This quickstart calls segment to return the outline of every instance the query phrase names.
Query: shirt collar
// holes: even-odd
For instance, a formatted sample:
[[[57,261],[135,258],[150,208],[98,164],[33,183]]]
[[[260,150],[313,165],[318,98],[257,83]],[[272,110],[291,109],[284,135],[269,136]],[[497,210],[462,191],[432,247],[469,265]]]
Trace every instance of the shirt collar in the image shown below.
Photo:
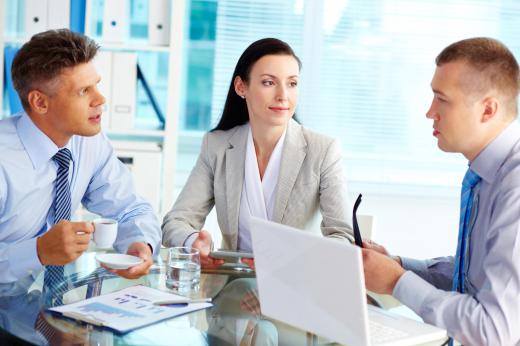
[[[520,126],[516,120],[507,127],[489,144],[483,150],[470,164],[470,168],[484,180],[490,184],[496,177],[498,171],[516,143],[520,140]]]
[[[59,149],[53,141],[35,125],[28,115],[24,111],[17,123],[17,129],[18,135],[35,169],[39,168],[50,160],[57,153]],[[65,147],[70,150],[70,140]]]

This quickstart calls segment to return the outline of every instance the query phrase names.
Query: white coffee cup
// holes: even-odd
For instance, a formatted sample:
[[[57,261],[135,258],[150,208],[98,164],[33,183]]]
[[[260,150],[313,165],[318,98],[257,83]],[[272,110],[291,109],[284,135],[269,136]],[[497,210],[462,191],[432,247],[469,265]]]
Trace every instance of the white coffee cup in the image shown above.
[[[93,239],[95,243],[98,248],[111,248],[117,236],[118,224],[117,220],[101,218],[92,221],[94,228]]]

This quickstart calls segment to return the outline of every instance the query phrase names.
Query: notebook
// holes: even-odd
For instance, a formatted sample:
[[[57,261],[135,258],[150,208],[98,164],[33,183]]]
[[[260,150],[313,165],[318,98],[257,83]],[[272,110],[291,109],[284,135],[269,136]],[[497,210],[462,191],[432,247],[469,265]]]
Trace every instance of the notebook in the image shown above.
[[[343,241],[331,239],[283,225],[252,217],[250,222],[260,304],[263,314],[334,341],[349,345],[412,345],[446,339],[446,331],[433,326],[393,314],[381,309],[367,306],[361,252],[360,248]]]

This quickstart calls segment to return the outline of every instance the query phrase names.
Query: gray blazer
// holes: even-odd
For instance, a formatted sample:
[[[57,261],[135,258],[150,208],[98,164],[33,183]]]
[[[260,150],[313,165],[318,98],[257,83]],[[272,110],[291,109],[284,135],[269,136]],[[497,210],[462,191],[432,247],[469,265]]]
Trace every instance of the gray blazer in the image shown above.
[[[276,196],[273,221],[301,229],[306,229],[319,209],[322,215],[321,230],[324,236],[331,237],[352,239],[351,212],[347,197],[340,148],[335,140],[306,129],[293,120],[289,121],[283,150]],[[163,233],[163,245],[168,246],[181,246],[188,236],[202,228],[209,212],[215,206],[219,225],[223,239],[222,248],[237,250],[239,208],[244,176],[245,155],[248,131],[248,124],[225,131],[209,132],[204,136],[200,155],[182,191],[171,210],[165,216],[162,227]]]

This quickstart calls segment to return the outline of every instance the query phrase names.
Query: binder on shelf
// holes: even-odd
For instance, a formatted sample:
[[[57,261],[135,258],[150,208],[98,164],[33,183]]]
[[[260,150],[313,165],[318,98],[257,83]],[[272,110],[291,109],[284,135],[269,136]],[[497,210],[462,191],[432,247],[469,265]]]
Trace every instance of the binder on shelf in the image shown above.
[[[48,0],[25,0],[25,17],[24,19],[26,36],[29,38],[35,34],[39,32],[47,30],[48,20],[47,16],[48,14],[47,10],[48,6]]]
[[[149,44],[154,45],[168,45],[170,37],[170,0],[154,0],[147,3],[149,4],[148,11],[148,40]]]
[[[70,6],[70,29],[75,32],[84,33],[85,31],[86,2],[88,0],[72,0]]]
[[[98,88],[99,92],[106,98],[106,102],[103,108],[103,113],[101,123],[102,129],[105,130],[109,129],[111,125],[111,101],[112,97],[111,93],[112,85],[112,52],[106,51],[99,51],[95,57],[93,61],[97,71],[101,78]]]
[[[4,62],[5,70],[5,87],[7,92],[9,103],[10,113],[14,114],[23,110],[23,108],[19,97],[12,83],[11,68],[13,60],[19,49],[15,47],[5,47],[4,51],[5,63]]]
[[[125,52],[113,52],[112,58],[111,105],[111,128],[118,130],[126,130],[134,128],[136,103],[137,71],[137,54]]]
[[[47,0],[47,29],[53,29],[70,28],[70,12],[71,0]]]
[[[127,40],[129,28],[128,7],[127,0],[111,0],[104,2],[103,20],[102,29],[102,38],[104,42],[121,43]]]

